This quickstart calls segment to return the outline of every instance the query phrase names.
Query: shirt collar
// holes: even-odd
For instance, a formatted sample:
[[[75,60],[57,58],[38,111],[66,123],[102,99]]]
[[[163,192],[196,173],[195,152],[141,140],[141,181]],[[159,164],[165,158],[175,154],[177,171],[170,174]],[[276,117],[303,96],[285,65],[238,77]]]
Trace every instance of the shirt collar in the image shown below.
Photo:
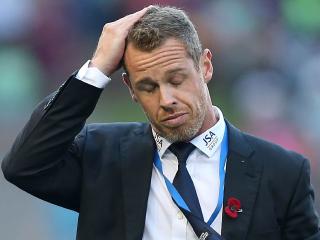
[[[218,107],[214,106],[213,107],[215,112],[218,116],[218,120],[216,124],[210,128],[208,129],[203,133],[191,140],[190,142],[198,148],[198,149],[209,157],[212,157],[221,144],[226,126],[223,115],[221,111]]]
[[[212,157],[220,145],[224,135],[225,127],[226,127],[223,115],[221,111],[218,107],[214,106],[213,107],[215,112],[218,116],[218,121],[215,125],[208,129],[203,133],[191,140],[190,142],[198,148],[198,149],[209,157]],[[161,136],[152,129],[153,136],[156,143],[158,153],[161,159],[165,152],[169,147],[172,144],[168,140]]]
[[[168,141],[168,140],[161,136],[157,133],[155,132],[153,128],[152,127],[152,132],[154,139],[156,143],[158,153],[161,159],[162,157],[165,152],[169,147],[171,144],[172,143]]]

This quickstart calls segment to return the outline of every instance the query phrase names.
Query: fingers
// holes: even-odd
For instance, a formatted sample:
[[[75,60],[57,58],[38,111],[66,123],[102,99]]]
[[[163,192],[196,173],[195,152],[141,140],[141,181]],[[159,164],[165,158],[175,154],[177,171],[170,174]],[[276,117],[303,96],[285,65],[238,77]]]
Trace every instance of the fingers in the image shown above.
[[[140,18],[141,17],[145,14],[147,10],[153,7],[153,5],[151,5],[149,6],[144,8],[134,13],[128,15],[125,17],[136,17]]]
[[[119,68],[121,60],[123,56],[125,48],[125,40],[131,27],[145,14],[147,10],[153,6],[149,6],[139,11],[126,16],[116,21],[109,23],[105,24],[99,40],[98,45],[94,54],[91,62],[92,66],[96,67],[106,74],[106,75],[110,75]]]
[[[136,12],[128,15],[122,18],[117,21],[115,22],[117,22],[124,27],[129,28],[134,25],[134,23],[138,21],[147,11],[149,9],[153,7],[152,5],[151,5],[147,7],[142,9],[142,10]]]

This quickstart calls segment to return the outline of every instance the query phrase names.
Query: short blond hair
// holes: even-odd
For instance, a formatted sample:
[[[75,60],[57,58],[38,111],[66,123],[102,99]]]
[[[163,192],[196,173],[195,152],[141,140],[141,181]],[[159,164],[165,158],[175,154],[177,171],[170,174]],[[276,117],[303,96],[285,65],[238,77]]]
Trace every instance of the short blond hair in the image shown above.
[[[150,8],[141,19],[137,21],[129,32],[127,38],[127,44],[131,43],[138,49],[144,51],[150,51],[162,45],[166,39],[173,38],[179,40],[185,45],[186,51],[190,58],[192,59],[197,70],[199,70],[199,64],[202,48],[197,32],[193,24],[187,15],[183,10],[169,6],[162,7],[157,5]],[[125,65],[124,67],[126,71]]]

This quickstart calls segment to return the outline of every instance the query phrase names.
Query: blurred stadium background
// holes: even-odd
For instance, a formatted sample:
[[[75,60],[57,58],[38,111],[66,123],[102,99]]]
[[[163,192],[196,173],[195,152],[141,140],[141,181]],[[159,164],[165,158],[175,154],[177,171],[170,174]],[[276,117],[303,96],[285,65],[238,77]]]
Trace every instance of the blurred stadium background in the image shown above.
[[[190,15],[197,28],[204,47],[213,50],[214,78],[209,85],[214,103],[222,108],[225,116],[237,126],[244,130],[304,154],[311,160],[313,185],[316,191],[316,207],[320,211],[320,150],[319,146],[320,132],[320,2],[316,0],[214,0],[193,1],[189,0],[161,0],[155,1],[129,0],[1,0],[0,9],[0,105],[1,112],[0,123],[0,160],[4,156],[18,132],[23,126],[37,102],[57,88],[72,72],[76,70],[90,58],[95,47],[104,22],[112,21],[152,3],[174,5],[185,9]],[[0,173],[0,238],[4,240],[32,239],[37,240],[67,240],[75,238],[77,214],[46,203],[23,192],[5,181]],[[129,95],[122,83],[119,72],[113,75],[113,80],[104,92],[96,110],[88,122],[127,121],[145,121],[144,116],[137,105],[131,102]]]

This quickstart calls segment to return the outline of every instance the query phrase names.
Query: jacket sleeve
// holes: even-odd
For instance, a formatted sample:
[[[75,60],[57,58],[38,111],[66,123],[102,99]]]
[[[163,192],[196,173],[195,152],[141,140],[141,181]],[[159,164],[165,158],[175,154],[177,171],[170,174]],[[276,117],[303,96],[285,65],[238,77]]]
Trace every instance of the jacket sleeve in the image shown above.
[[[81,157],[86,135],[85,122],[94,109],[102,90],[85,83],[71,76],[58,90],[46,98],[37,106],[26,125],[16,138],[11,149],[5,156],[2,162],[2,170],[6,179],[27,192],[46,201],[53,203],[57,205],[77,211],[79,210],[81,167]]]
[[[286,218],[286,222],[283,233],[283,239],[308,240],[320,240],[319,224],[318,219],[317,213],[314,207],[314,193],[312,187],[310,183],[310,165],[308,159],[303,159],[303,163],[300,170],[300,174],[295,186],[295,191],[292,197],[289,205],[287,211]]]

